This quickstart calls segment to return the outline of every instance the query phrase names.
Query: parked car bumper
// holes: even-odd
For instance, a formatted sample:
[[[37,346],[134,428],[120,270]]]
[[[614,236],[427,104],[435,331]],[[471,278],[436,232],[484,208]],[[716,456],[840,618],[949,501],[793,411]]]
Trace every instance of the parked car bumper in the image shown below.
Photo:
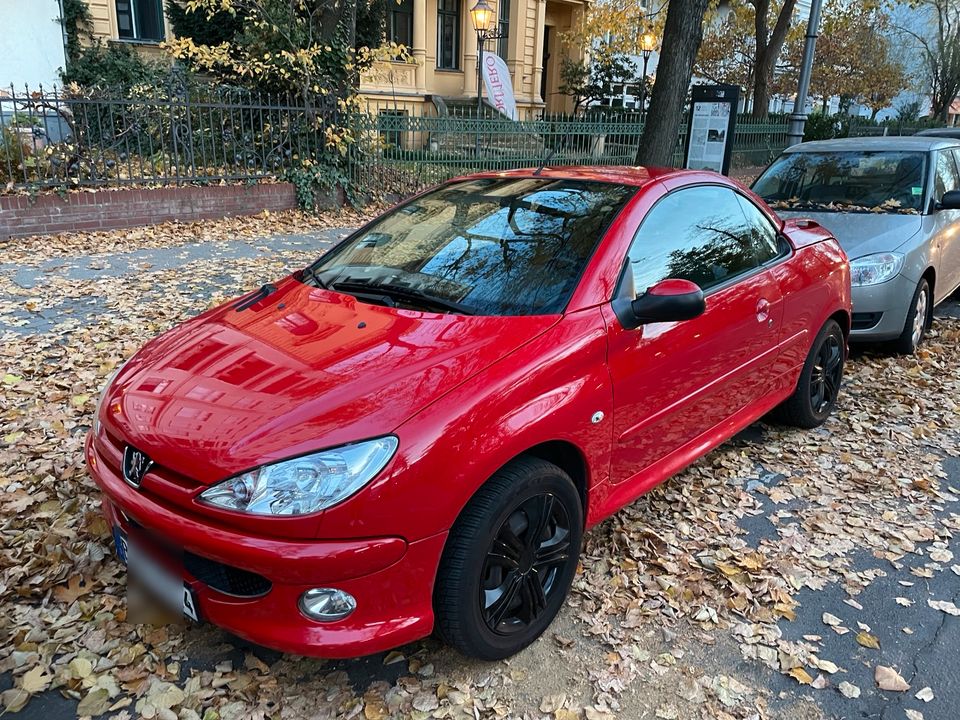
[[[428,635],[433,629],[432,587],[446,532],[408,544],[403,538],[368,538],[357,540],[283,540],[242,534],[172,509],[127,484],[112,463],[98,453],[91,433],[86,442],[86,458],[90,474],[104,493],[104,513],[113,528],[119,528],[137,547],[173,573],[178,573],[194,594],[201,621],[210,622],[256,644],[295,654],[334,658],[350,658],[383,651]],[[305,590],[329,586],[349,592],[356,600],[357,607],[347,618],[333,622],[320,622],[307,618],[299,609],[298,601]],[[264,578],[255,596],[240,596],[219,590],[186,568],[197,564],[199,557],[203,567],[212,567],[219,573],[244,573]]]
[[[917,283],[901,273],[889,281],[871,286],[853,286],[852,291],[853,326],[851,333],[851,342],[868,342],[890,340],[897,338],[903,331]]]

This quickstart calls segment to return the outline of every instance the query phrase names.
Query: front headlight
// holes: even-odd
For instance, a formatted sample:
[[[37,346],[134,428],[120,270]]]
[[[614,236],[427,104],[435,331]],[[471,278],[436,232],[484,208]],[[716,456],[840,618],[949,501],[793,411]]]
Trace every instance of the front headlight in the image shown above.
[[[111,384],[122,368],[124,363],[121,363],[118,367],[113,370],[108,376],[101,389],[95,410],[92,426],[94,436],[99,434],[100,423],[99,418],[103,403]]]
[[[850,262],[851,272],[851,282],[853,286],[864,286],[880,284],[895,277],[903,267],[904,255],[897,253],[878,253],[855,259]]]
[[[398,445],[397,437],[388,436],[327,450],[261,467],[226,480],[204,491],[200,496],[201,501],[218,508],[259,515],[305,515],[333,506],[357,492],[377,475],[392,457]]]

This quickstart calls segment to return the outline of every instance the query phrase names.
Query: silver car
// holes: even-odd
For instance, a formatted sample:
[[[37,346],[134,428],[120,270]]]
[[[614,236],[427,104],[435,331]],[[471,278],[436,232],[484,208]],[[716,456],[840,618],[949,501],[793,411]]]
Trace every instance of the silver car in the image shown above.
[[[788,148],[755,181],[752,188],[782,216],[812,218],[835,235],[851,260],[853,311],[851,341],[891,341],[897,352],[912,353],[921,342],[932,320],[933,307],[960,287],[960,140],[931,137],[876,137],[807,142]]]

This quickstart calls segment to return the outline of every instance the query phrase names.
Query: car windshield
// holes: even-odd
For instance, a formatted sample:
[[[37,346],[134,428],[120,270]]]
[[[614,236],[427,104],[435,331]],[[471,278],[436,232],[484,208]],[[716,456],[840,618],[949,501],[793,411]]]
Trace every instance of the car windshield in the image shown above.
[[[753,189],[775,209],[917,214],[921,212],[926,172],[926,154],[920,152],[873,151],[845,151],[841,152],[799,152],[782,155],[754,182]]]
[[[373,223],[318,260],[304,275],[305,280],[370,301],[394,306],[482,315],[521,315],[561,313],[608,225],[637,188],[611,183],[567,179],[511,178],[469,180],[446,185],[411,201]]]

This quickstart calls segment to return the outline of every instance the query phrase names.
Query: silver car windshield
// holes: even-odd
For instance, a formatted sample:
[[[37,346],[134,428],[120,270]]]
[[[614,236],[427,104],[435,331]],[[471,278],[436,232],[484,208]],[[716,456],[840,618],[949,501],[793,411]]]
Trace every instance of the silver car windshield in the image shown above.
[[[776,210],[801,210],[918,214],[922,211],[926,173],[926,154],[922,152],[874,151],[845,151],[841,152],[801,152],[782,155],[754,182],[753,189]]]

